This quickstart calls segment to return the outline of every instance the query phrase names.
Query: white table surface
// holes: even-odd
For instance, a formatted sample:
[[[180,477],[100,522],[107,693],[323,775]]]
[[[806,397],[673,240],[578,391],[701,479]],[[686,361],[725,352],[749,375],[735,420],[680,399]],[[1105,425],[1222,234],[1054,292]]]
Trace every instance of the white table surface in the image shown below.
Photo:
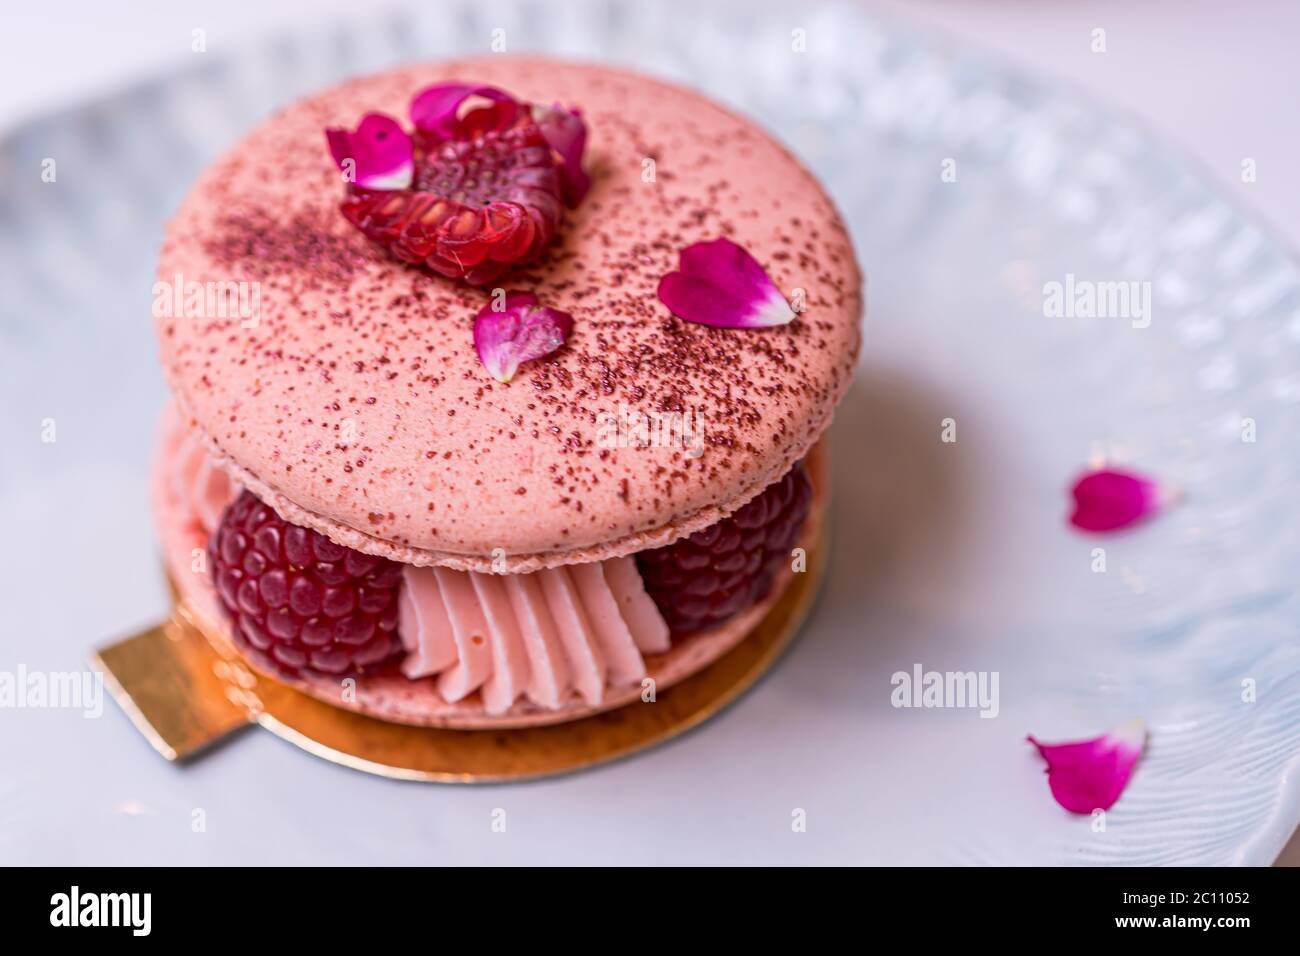
[[[1092,0],[1086,3],[1026,3],[1021,0],[926,0],[874,0],[866,5],[884,17],[939,34],[1079,89],[1100,103],[1135,116],[1158,135],[1182,148],[1216,181],[1295,249],[1300,247],[1300,191],[1294,187],[1294,171],[1300,167],[1300,130],[1294,95],[1300,87],[1300,60],[1291,48],[1300,32],[1300,5],[1291,0],[1262,0],[1230,11],[1214,0]],[[111,4],[86,0],[49,0],[40,4],[8,4],[0,15],[0,130],[49,110],[115,91],[135,81],[191,61],[191,31],[205,29],[209,56],[273,32],[290,30],[305,17],[359,16],[354,0],[225,0],[180,4],[164,0]],[[224,772],[235,754],[218,754],[184,775],[160,762],[145,762],[145,790],[167,794],[167,805],[147,804],[119,793],[110,812],[99,799],[68,798],[50,812],[104,814],[96,825],[69,828],[67,845],[25,845],[21,837],[10,843],[24,858],[0,862],[199,862],[213,859],[192,843],[170,839],[158,815],[185,821],[200,795],[219,821],[221,804],[248,797]],[[583,860],[582,847],[550,843],[544,831],[505,842],[490,836],[489,815],[506,801],[522,819],[545,806],[548,790],[540,788],[468,791],[455,799],[456,814],[429,821],[427,832],[383,847],[349,848],[346,828],[331,836],[333,849],[318,858],[333,861],[390,859],[395,862],[435,862],[454,829],[479,821],[484,836],[474,857],[484,862],[508,862],[519,850],[532,857],[539,850],[559,862]],[[662,791],[687,785],[668,772],[622,794],[604,793],[627,801],[627,810],[691,840],[681,827],[696,826],[667,814]],[[298,771],[318,777],[320,800],[328,805],[331,783],[341,771],[284,750]],[[6,801],[32,799],[34,768],[0,785],[0,827],[8,815]],[[331,814],[319,807],[303,815],[287,806],[266,821],[268,831],[327,821]],[[652,847],[619,846],[619,834],[595,828],[588,838],[647,863],[665,858]],[[266,835],[251,833],[230,836],[224,862],[235,862]],[[725,715],[710,731],[721,746],[736,729]],[[286,748],[265,733],[235,748]],[[1106,53],[1091,52],[1093,30],[1106,30]],[[1255,162],[1257,181],[1242,182],[1241,165],[1248,158]],[[1300,842],[1294,841],[1282,859],[1300,864]],[[675,759],[666,753],[654,762],[667,772]],[[365,808],[336,807],[340,821]],[[418,800],[418,788],[407,788],[401,801]],[[768,862],[782,859],[775,847]],[[772,825],[785,828],[780,814]]]

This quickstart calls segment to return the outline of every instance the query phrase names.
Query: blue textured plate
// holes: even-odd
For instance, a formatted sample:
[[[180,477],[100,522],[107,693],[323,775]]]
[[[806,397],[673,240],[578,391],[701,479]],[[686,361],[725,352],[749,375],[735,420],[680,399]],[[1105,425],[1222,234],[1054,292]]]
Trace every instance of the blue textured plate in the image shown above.
[[[148,316],[161,224],[200,168],[251,123],[301,92],[398,61],[486,50],[500,28],[510,51],[540,51],[623,63],[691,84],[762,120],[818,171],[845,211],[872,283],[862,372],[834,427],[837,537],[828,587],[802,642],[760,687],[702,731],[622,765],[521,788],[444,791],[384,783],[316,761],[259,734],[183,770],[164,765],[111,705],[94,721],[68,710],[0,711],[0,859],[51,862],[736,862],[1269,863],[1300,821],[1300,620],[1296,442],[1300,432],[1300,273],[1284,251],[1166,151],[1085,103],[882,28],[851,7],[763,4],[461,2],[343,30],[318,30],[21,127],[0,143],[0,403],[0,497],[10,544],[0,552],[7,613],[0,671],[78,671],[90,646],[161,616],[166,605],[147,513],[145,472],[155,417],[164,399]],[[1025,736],[1086,737],[1138,714],[1152,725],[1149,752],[1103,828],[1056,808]],[[1133,465],[1183,489],[1184,501],[1154,522],[1112,539],[1083,538],[1065,527],[1065,489],[1080,467],[1103,458]],[[894,709],[891,674],[924,669],[998,673],[997,718],[968,709]],[[1052,317],[1043,305],[1048,282],[1137,282],[1141,297],[1110,318]],[[491,829],[495,809],[509,814],[507,836]],[[44,159],[55,159],[56,182],[40,180]],[[791,832],[795,811],[806,811],[807,832]],[[941,441],[944,419],[955,422],[957,441]]]

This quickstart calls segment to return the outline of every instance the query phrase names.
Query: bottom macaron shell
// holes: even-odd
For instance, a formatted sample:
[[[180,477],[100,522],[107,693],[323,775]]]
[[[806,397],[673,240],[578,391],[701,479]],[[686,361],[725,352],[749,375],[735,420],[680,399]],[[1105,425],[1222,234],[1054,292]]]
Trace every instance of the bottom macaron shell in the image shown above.
[[[477,692],[452,704],[439,696],[433,679],[411,680],[396,672],[359,675],[346,698],[340,678],[306,674],[292,679],[260,669],[237,650],[203,562],[197,559],[207,544],[203,531],[188,521],[167,490],[165,464],[172,453],[165,430],[155,458],[152,492],[156,523],[169,576],[190,617],[225,657],[239,657],[263,678],[285,683],[323,702],[388,722],[449,729],[488,730],[541,726],[575,720],[641,700],[643,690],[641,684],[609,689],[602,703],[593,707],[574,695],[562,708],[548,711],[522,699],[503,715],[486,714]],[[768,597],[718,626],[675,643],[666,653],[646,656],[648,677],[653,680],[656,694],[698,672],[743,640],[766,614],[794,576],[787,565],[779,574]],[[822,440],[804,459],[813,488],[813,501],[800,540],[812,540],[821,521],[828,495]]]

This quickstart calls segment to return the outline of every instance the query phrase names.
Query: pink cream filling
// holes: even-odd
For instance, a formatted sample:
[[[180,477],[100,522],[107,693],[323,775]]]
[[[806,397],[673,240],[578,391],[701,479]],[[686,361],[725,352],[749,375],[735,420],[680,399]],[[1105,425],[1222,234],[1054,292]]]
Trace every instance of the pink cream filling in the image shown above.
[[[399,667],[408,679],[435,678],[438,692],[451,703],[478,691],[488,714],[503,714],[521,697],[544,709],[558,710],[573,692],[591,706],[602,702],[606,688],[637,683],[646,676],[645,655],[669,650],[669,629],[645,589],[632,556],[524,574],[499,575],[406,565],[399,601],[399,629],[407,654]],[[238,489],[171,409],[163,425],[166,489],[179,517],[207,540]]]
[[[408,652],[401,669],[408,678],[436,677],[440,694],[452,703],[479,689],[487,713],[502,714],[521,698],[546,709],[558,709],[573,691],[589,706],[602,703],[606,688],[635,684],[647,675],[644,655],[668,650],[669,630],[645,589],[631,556],[601,562],[550,569],[531,574],[501,575],[407,566],[399,606],[399,629]]]
[[[224,470],[215,464],[199,440],[186,429],[175,410],[169,410],[164,425],[164,454],[168,456],[167,479],[167,491],[174,506],[194,529],[201,531],[205,541],[217,525],[225,508],[238,495],[238,489]]]

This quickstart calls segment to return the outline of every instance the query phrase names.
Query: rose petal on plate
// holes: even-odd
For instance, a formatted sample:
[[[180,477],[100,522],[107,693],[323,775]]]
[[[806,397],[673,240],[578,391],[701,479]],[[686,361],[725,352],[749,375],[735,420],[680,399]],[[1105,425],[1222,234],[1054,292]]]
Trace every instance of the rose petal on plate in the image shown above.
[[[579,111],[566,109],[557,103],[550,107],[534,106],[532,112],[533,117],[546,140],[562,161],[563,188],[565,201],[572,207],[579,205],[590,187],[590,179],[581,165],[587,137],[587,128]]]
[[[1082,475],[1071,488],[1076,508],[1068,520],[1076,527],[1084,531],[1103,532],[1121,529],[1152,515],[1160,506],[1159,488],[1154,481],[1138,474],[1116,470],[1099,470]]]
[[[327,143],[335,163],[359,187],[376,190],[401,190],[409,187],[413,181],[414,164],[411,138],[396,120],[381,113],[369,113],[364,116],[354,131],[338,128],[326,129]]]
[[[1049,785],[1055,800],[1065,809],[1078,814],[1091,814],[1095,809],[1108,810],[1115,803],[1126,787],[1145,746],[1147,733],[1144,721],[1139,718],[1128,722],[1099,737],[1077,742],[1058,744],[1043,744],[1031,735],[1026,738],[1035,747],[1046,762]]]
[[[681,251],[679,271],[667,274],[661,279],[658,289],[659,299],[678,317],[694,323],[727,328],[763,328],[787,324],[795,319],[795,312],[758,262],[743,248],[725,237],[691,245]]]
[[[522,104],[508,93],[496,87],[462,83],[446,83],[428,87],[416,94],[410,103],[410,117],[416,128],[432,135],[441,140],[469,139],[482,133],[506,128],[515,121]],[[463,116],[458,115],[462,105],[474,96],[489,101],[489,105],[472,110]]]
[[[522,363],[549,355],[564,345],[572,329],[573,318],[563,311],[541,306],[535,294],[518,292],[507,294],[502,311],[494,310],[490,303],[476,315],[473,332],[475,347],[481,363],[493,377],[504,383],[509,382]]]

